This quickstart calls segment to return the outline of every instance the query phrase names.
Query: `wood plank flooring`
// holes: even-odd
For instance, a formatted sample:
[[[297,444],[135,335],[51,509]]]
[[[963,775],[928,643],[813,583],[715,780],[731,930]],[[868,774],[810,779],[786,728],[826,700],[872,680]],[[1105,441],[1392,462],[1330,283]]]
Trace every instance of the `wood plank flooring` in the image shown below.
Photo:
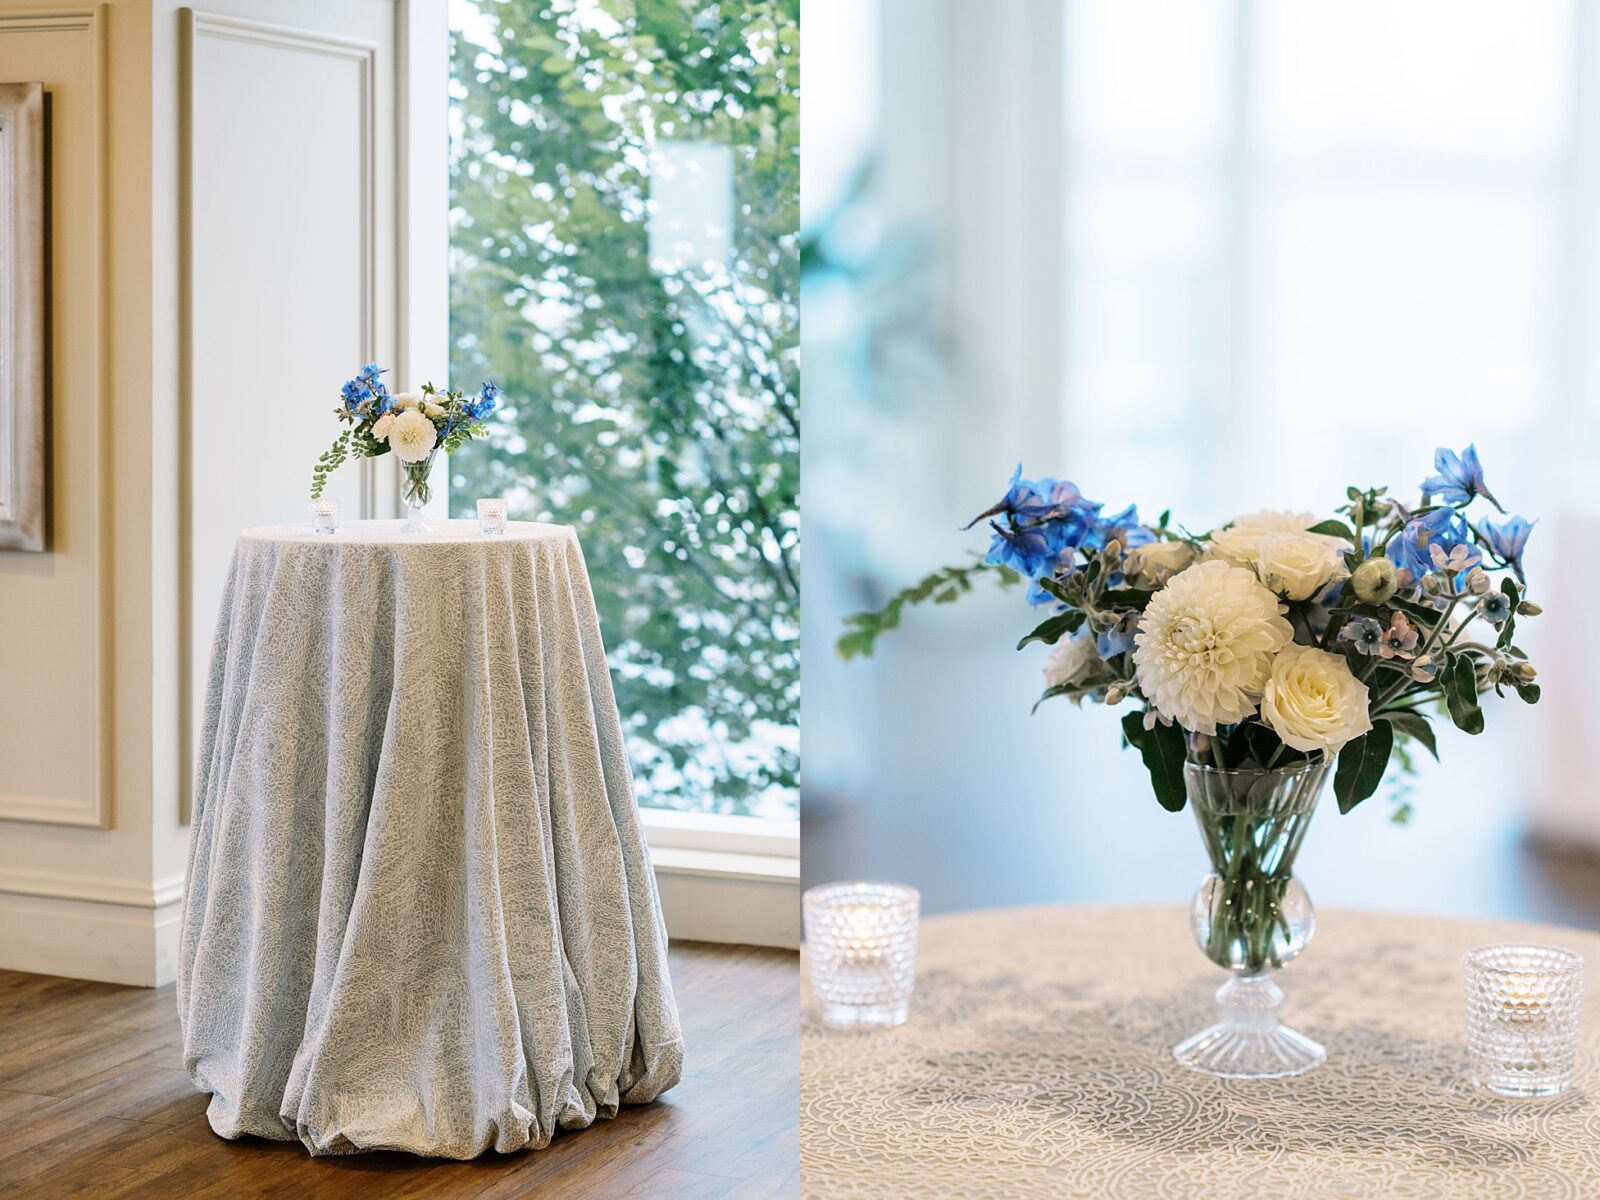
[[[548,1149],[458,1162],[384,1153],[312,1159],[298,1143],[218,1138],[205,1121],[206,1096],[196,1092],[181,1068],[180,1039],[173,988],[139,989],[0,970],[0,1200],[53,1200],[75,1196],[103,1200],[316,1200],[350,1197],[416,1200],[445,1197],[490,1200],[544,1196],[573,1200],[782,1200],[798,1196],[798,959],[794,952],[674,942],[670,963],[688,1051],[685,1079],[651,1106],[625,1106],[617,1118],[574,1133],[558,1133]]]

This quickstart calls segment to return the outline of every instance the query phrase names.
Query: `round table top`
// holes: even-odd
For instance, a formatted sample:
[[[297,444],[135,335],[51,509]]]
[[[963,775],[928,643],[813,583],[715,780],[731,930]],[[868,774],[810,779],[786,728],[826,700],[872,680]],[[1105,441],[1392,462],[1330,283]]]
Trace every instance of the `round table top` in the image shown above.
[[[802,1051],[802,1168],[806,1196],[824,1200],[916,1197],[1274,1198],[1593,1197],[1600,1194],[1600,1022],[1596,1014],[1600,935],[1558,927],[1331,910],[1321,913],[1310,949],[1276,976],[1286,994],[1281,1019],[1327,1046],[1327,1062],[1299,1078],[1228,1082],[1192,1072],[1173,1061],[1171,1046],[1214,1020],[1213,993],[1224,977],[1196,949],[1180,907],[1077,907],[979,911],[927,919],[920,929],[917,987],[909,1023],[892,1031],[840,1033],[820,1026],[806,990]],[[1560,945],[1585,955],[1591,1011],[1583,1015],[1573,1089],[1542,1101],[1503,1099],[1475,1088],[1467,1078],[1462,954],[1499,941]]]
[[[575,538],[576,532],[571,526],[532,522],[508,521],[503,534],[484,534],[476,519],[427,519],[427,529],[417,532],[406,532],[404,517],[385,520],[342,520],[333,534],[316,534],[309,523],[253,527],[239,533],[240,540],[343,546],[385,546],[482,544],[489,545],[520,541],[561,540]]]

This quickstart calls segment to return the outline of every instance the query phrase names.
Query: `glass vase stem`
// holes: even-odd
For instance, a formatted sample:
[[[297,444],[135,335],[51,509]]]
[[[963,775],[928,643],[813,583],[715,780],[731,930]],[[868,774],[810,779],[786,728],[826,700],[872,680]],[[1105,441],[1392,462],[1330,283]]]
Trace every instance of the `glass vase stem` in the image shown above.
[[[1276,1014],[1284,994],[1269,974],[1302,952],[1314,929],[1314,910],[1291,871],[1328,773],[1329,761],[1320,758],[1270,770],[1225,770],[1192,762],[1185,766],[1186,791],[1213,870],[1200,887],[1190,916],[1196,943],[1211,961],[1233,973],[1216,994],[1220,1020],[1174,1047],[1177,1061],[1198,1071],[1230,1078],[1274,1078],[1309,1070],[1325,1059],[1323,1047],[1296,1031],[1279,1025]]]

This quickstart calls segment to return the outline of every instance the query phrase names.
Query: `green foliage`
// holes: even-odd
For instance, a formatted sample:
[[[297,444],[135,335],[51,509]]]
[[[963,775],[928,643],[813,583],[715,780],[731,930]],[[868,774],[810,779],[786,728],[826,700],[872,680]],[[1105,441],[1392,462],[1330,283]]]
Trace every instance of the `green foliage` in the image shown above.
[[[1144,608],[1155,594],[1153,589],[1119,588],[1105,590],[1098,598],[1099,607],[1109,609]]]
[[[347,460],[348,456],[351,430],[345,429],[340,432],[331,447],[321,455],[314,466],[311,493],[311,499],[315,500],[321,497],[329,475]]]
[[[1335,796],[1341,813],[1346,814],[1377,790],[1389,761],[1394,742],[1394,726],[1386,721],[1376,721],[1370,731],[1346,744],[1340,751],[1337,759],[1334,783]]]
[[[597,7],[533,0],[477,0],[480,17],[455,37],[452,190],[452,378],[467,386],[492,378],[503,389],[493,437],[451,462],[454,503],[465,512],[480,495],[505,494],[516,515],[578,526],[607,640],[641,803],[732,812],[794,810],[798,783],[798,69],[798,0],[680,3],[676,0],[605,0]],[[734,160],[732,248],[726,263],[670,273],[651,267],[648,226],[652,157],[660,143],[688,141],[728,145]]]
[[[1068,610],[1045,619],[1030,633],[1020,640],[1017,646],[1019,650],[1028,645],[1036,642],[1053,645],[1064,635],[1075,633],[1083,624],[1088,615],[1079,610]]]
[[[1430,722],[1419,713],[1411,710],[1393,710],[1379,714],[1378,719],[1389,722],[1393,727],[1396,734],[1403,735],[1419,742],[1427,749],[1434,759],[1438,762],[1438,751],[1435,733]]]
[[[1477,675],[1473,659],[1467,653],[1450,653],[1440,673],[1440,681],[1449,714],[1457,727],[1470,734],[1481,733],[1485,726],[1484,717],[1478,701]]]
[[[1356,545],[1357,541],[1355,533],[1349,526],[1335,519],[1328,519],[1309,527],[1308,532],[1340,537]]]
[[[1496,643],[1497,649],[1505,649],[1511,646],[1515,634],[1516,616],[1520,603],[1519,591],[1515,582],[1509,578],[1503,578],[1501,582],[1501,592],[1507,596],[1510,606],[1510,611],[1501,627]]]
[[[321,498],[329,476],[340,466],[351,458],[375,457],[389,452],[388,444],[372,438],[367,427],[356,422],[350,413],[342,408],[335,410],[339,419],[347,424],[347,428],[341,430],[331,447],[321,455],[314,466],[311,493],[311,500]]]
[[[1131,711],[1123,716],[1121,724],[1125,740],[1139,752],[1150,775],[1156,799],[1169,812],[1179,812],[1185,807],[1187,796],[1184,780],[1184,766],[1186,751],[1184,733],[1175,725],[1168,725],[1157,722],[1148,731],[1144,726],[1144,714],[1139,711]]]
[[[1011,569],[986,563],[980,560],[965,566],[943,568],[891,596],[881,609],[851,615],[845,618],[846,631],[836,642],[837,653],[845,659],[870,656],[874,651],[877,640],[882,634],[899,626],[903,611],[907,606],[930,602],[938,604],[950,604],[972,589],[973,579],[981,575],[993,575],[1002,586],[1012,586],[1021,580]]]

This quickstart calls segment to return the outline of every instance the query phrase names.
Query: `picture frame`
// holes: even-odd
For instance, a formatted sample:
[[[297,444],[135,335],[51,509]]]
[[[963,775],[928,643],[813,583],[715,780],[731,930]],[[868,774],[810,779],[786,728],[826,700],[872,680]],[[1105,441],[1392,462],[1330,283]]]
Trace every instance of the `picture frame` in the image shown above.
[[[0,83],[0,551],[44,551],[46,547],[46,263],[45,224],[46,177],[44,88],[40,82]]]

